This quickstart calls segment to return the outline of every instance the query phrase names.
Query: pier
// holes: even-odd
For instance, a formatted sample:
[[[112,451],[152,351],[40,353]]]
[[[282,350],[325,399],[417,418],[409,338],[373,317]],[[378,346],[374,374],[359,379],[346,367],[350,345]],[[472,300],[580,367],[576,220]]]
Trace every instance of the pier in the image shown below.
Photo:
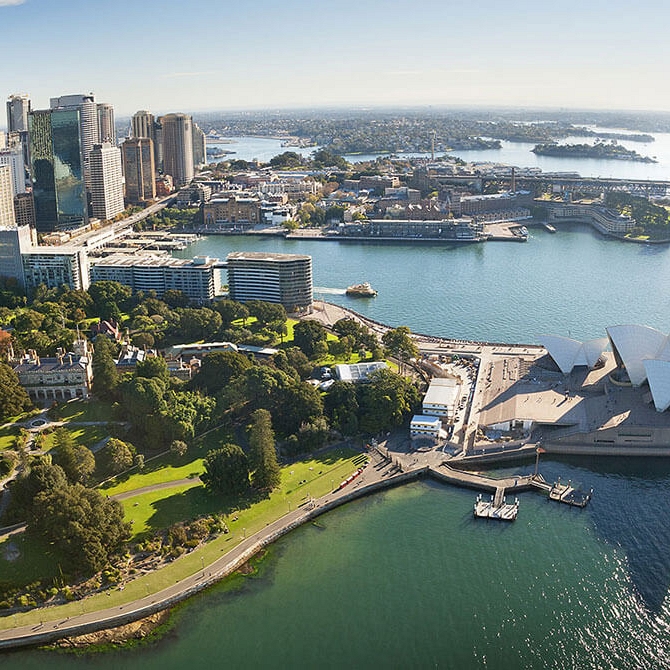
[[[499,520],[512,521],[516,519],[518,513],[519,503],[517,497],[512,504],[507,503],[504,495],[505,489],[501,487],[496,490],[496,494],[488,501],[484,500],[482,494],[479,494],[474,505],[474,516],[477,518],[483,518]]]

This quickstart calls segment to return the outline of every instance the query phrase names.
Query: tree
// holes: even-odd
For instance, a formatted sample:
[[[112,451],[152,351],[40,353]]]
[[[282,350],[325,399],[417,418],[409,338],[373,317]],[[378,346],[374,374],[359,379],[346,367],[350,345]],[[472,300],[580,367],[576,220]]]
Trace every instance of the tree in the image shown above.
[[[100,399],[105,400],[113,400],[116,396],[116,392],[119,382],[119,377],[114,360],[114,346],[110,340],[102,335],[97,337],[94,347],[94,353],[92,361],[92,370],[93,374],[92,389],[93,393]]]
[[[290,168],[299,167],[302,163],[302,158],[298,153],[291,151],[287,151],[274,157],[270,161],[270,166],[277,168]]]
[[[252,422],[249,428],[249,461],[252,472],[252,485],[259,489],[274,489],[280,484],[280,468],[277,460],[274,436],[272,428],[272,418],[268,410],[258,409],[251,416]]]
[[[89,481],[95,469],[95,458],[91,450],[84,446],[76,444],[72,435],[68,430],[60,426],[54,433],[54,446],[53,450],[56,464],[62,468],[70,482],[75,483],[85,483]]]
[[[374,372],[368,377],[368,383],[360,386],[359,395],[360,410],[359,417],[360,428],[365,432],[372,433],[388,430],[401,424],[407,415],[412,412],[419,403],[419,394],[416,386],[404,377],[385,368]]]
[[[17,375],[11,367],[4,363],[0,363],[0,420],[4,421],[19,414],[31,408],[32,404],[25,389],[21,386]]]
[[[411,337],[410,330],[407,326],[402,326],[389,330],[382,335],[382,342],[390,354],[400,359],[401,364],[409,359],[418,356],[418,349]]]
[[[99,452],[97,458],[100,469],[107,474],[113,475],[124,471],[130,468],[134,464],[135,448],[119,439],[115,438],[110,438],[104,448]]]
[[[327,332],[323,325],[318,321],[311,319],[302,320],[295,324],[294,329],[294,344],[299,347],[307,357],[312,358],[319,349],[317,345],[321,342],[325,343],[327,338]]]
[[[165,359],[155,356],[151,356],[137,363],[135,375],[139,377],[150,378],[157,378],[163,381],[166,385],[169,383],[170,375]]]
[[[246,319],[249,314],[247,307],[241,303],[231,300],[218,300],[212,306],[212,308],[219,313],[222,319],[222,325],[226,327],[230,326],[233,321],[240,319]]]
[[[259,323],[264,326],[274,326],[271,328],[277,332],[286,323],[287,319],[286,311],[283,305],[263,301],[253,300],[245,303],[250,315],[256,318]]]
[[[68,486],[68,480],[62,468],[42,459],[32,463],[29,470],[20,475],[17,479],[8,484],[11,493],[8,517],[18,520],[25,520],[31,509],[38,494],[44,492],[50,492]]]
[[[180,458],[184,456],[187,453],[188,447],[187,443],[181,440],[175,440],[169,445],[170,452]]]
[[[74,484],[39,493],[28,516],[27,532],[52,545],[56,553],[60,555],[62,568],[65,573],[89,575],[99,571],[107,565],[112,554],[118,550],[130,535],[130,524],[123,521],[123,509],[119,503],[79,484]]]
[[[104,280],[95,282],[91,284],[88,291],[93,303],[93,310],[98,317],[104,320],[108,320],[113,319],[117,321],[121,318],[121,310],[125,308],[132,294],[132,289],[115,281]]]
[[[239,495],[245,492],[249,485],[249,466],[247,456],[237,444],[227,443],[220,448],[209,452],[204,461],[205,472],[200,477],[210,492],[227,495]]]
[[[233,379],[243,374],[252,364],[247,357],[235,351],[225,351],[206,354],[202,359],[200,371],[193,379],[192,386],[204,389],[210,394],[215,394],[225,386]]]
[[[334,429],[339,431],[344,435],[353,435],[357,434],[359,424],[358,420],[359,404],[357,396],[356,386],[352,383],[341,381],[335,381],[326,394],[324,400],[324,411],[329,418]]]

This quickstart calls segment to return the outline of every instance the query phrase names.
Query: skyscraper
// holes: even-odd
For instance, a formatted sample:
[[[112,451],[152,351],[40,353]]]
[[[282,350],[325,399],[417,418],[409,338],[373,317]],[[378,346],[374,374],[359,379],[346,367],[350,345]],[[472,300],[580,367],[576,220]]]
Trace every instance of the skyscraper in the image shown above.
[[[14,196],[26,192],[25,177],[25,168],[23,151],[21,146],[0,149],[0,166],[6,165],[10,168],[13,193]]]
[[[16,225],[14,209],[13,191],[11,174],[9,166],[5,165],[0,165],[0,227],[10,227]]]
[[[127,138],[122,145],[123,167],[125,178],[126,200],[131,203],[140,203],[155,199],[156,195],[155,180],[155,168],[153,143],[151,138]]]
[[[206,139],[204,133],[195,122],[192,122],[192,129],[193,159],[194,166],[202,166],[206,164]]]
[[[117,146],[117,138],[116,133],[114,111],[113,106],[107,103],[97,103],[98,130],[99,140],[101,143],[108,142],[113,146]]]
[[[94,99],[93,93],[87,95],[79,94],[60,96],[50,100],[51,109],[74,110],[80,111],[80,138],[83,161],[83,172],[86,188],[90,190],[90,176],[89,157],[94,145],[100,142],[98,131],[98,117],[97,106]]]
[[[176,187],[190,183],[194,176],[192,130],[192,118],[186,114],[176,113],[161,117],[161,122],[163,134],[163,172],[172,176]]]
[[[160,124],[153,114],[145,110],[140,110],[133,115],[131,122],[131,132],[132,138],[148,138],[152,140],[153,146],[155,170],[160,170],[162,166],[162,132]]]
[[[32,110],[29,117],[30,151],[37,232],[48,232],[76,227],[88,222],[88,213],[86,193],[84,182],[80,128],[80,113],[78,109]]]
[[[28,115],[30,111],[30,100],[28,94],[16,94],[9,97],[7,104],[7,128],[9,132],[26,132],[28,129]]]
[[[97,144],[93,147],[90,156],[92,212],[94,216],[106,220],[111,219],[124,210],[123,187],[123,179],[121,165],[121,153],[119,148],[107,143]]]

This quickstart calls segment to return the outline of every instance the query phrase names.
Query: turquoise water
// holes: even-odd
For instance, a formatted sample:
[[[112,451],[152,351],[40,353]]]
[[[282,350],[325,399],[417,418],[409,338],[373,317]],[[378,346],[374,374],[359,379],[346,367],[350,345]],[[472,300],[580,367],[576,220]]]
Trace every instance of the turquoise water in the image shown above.
[[[585,511],[554,504],[538,494],[522,494],[519,518],[513,525],[474,521],[471,511],[475,493],[431,483],[417,483],[347,505],[321,518],[324,530],[308,524],[279,542],[264,562],[261,578],[246,580],[242,590],[228,594],[217,588],[192,600],[177,614],[174,628],[164,639],[143,648],[82,658],[32,650],[0,656],[0,668],[149,668],[216,667],[239,668],[566,668],[670,668],[670,516],[670,461],[579,459],[541,462],[541,471],[549,481],[559,476],[595,489],[594,499]],[[668,330],[670,265],[669,249],[616,243],[578,226],[551,234],[536,229],[527,244],[501,243],[453,247],[384,246],[224,237],[204,238],[182,256],[204,253],[223,257],[232,250],[272,250],[313,255],[316,286],[339,288],[368,279],[380,292],[375,300],[355,300],[329,293],[327,299],[343,303],[386,323],[407,324],[416,331],[467,338],[506,341],[533,341],[535,333],[548,332],[595,338],[611,323],[640,322]]]
[[[537,336],[546,332],[581,338],[602,337],[606,326],[622,323],[642,323],[670,331],[670,293],[662,288],[670,285],[670,246],[628,244],[605,238],[586,226],[571,225],[551,234],[542,228],[532,228],[528,243],[503,242],[429,247],[410,243],[389,245],[217,236],[206,237],[179,254],[183,257],[205,254],[223,258],[231,251],[273,251],[312,255],[315,287],[338,288],[368,280],[379,293],[376,299],[357,299],[325,292],[322,298],[351,307],[376,320],[393,325],[405,324],[416,332],[467,339],[509,342],[535,342]]]
[[[82,658],[33,651],[5,656],[6,663],[28,669],[41,667],[152,668],[213,667],[242,668],[552,668],[668,668],[670,610],[664,597],[655,610],[644,602],[630,572],[631,557],[625,542],[604,535],[619,526],[601,528],[603,508],[595,506],[583,511],[557,505],[534,493],[521,495],[520,517],[512,524],[475,521],[471,515],[474,493],[430,483],[417,483],[356,502],[322,517],[319,528],[307,524],[277,544],[266,562],[261,577],[249,580],[234,594],[215,589],[195,598],[176,615],[175,629],[162,640],[143,648]],[[632,482],[632,499],[640,482],[615,470],[604,475],[561,463],[561,469],[606,486],[607,480]],[[655,537],[644,532],[642,547],[648,562],[668,562]],[[668,472],[654,482],[668,487]],[[628,532],[631,524],[623,520],[620,530]],[[603,502],[610,497],[606,491],[596,496]],[[647,531],[657,531],[658,520]]]

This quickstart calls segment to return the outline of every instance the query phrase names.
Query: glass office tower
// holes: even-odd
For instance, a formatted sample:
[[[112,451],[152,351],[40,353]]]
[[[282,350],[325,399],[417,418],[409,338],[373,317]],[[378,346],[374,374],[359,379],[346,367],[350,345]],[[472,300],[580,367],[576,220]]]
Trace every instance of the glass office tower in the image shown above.
[[[88,222],[87,198],[84,184],[80,135],[80,113],[77,109],[59,110],[34,110],[29,117],[30,150],[31,158],[37,232],[48,232],[75,228]]]

